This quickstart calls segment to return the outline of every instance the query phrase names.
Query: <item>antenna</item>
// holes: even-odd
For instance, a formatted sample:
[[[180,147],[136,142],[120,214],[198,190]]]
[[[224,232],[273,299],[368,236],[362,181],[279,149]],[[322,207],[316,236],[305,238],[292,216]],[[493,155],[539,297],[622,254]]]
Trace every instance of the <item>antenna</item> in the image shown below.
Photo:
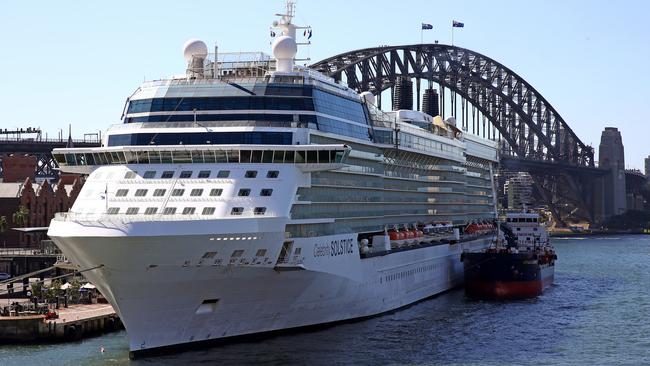
[[[287,0],[285,4],[285,14],[278,13],[274,15],[281,17],[279,18],[281,19],[273,21],[271,28],[271,35],[276,41],[282,37],[290,37],[293,39],[295,46],[291,47],[282,47],[283,49],[292,48],[298,46],[309,45],[312,43],[308,40],[312,37],[312,28],[309,26],[297,26],[292,23],[295,13],[295,7],[296,5],[294,0]],[[305,29],[303,36],[307,37],[307,42],[296,42],[296,29]],[[278,59],[280,66],[281,71],[287,71],[286,68],[290,65],[284,57],[282,61]],[[293,63],[295,56],[295,52],[291,59],[291,71],[293,68]],[[287,52],[281,52],[282,56],[286,56]],[[276,42],[272,42],[275,50]],[[299,59],[302,60],[309,60],[309,58],[305,59]],[[285,44],[289,41],[283,41]],[[277,33],[272,30],[277,30]]]

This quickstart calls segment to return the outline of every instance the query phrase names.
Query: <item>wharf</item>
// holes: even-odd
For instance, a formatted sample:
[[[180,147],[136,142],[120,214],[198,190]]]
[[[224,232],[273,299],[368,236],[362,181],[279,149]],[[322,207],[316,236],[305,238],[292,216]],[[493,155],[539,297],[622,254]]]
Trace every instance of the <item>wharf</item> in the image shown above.
[[[46,320],[44,315],[0,316],[0,343],[30,343],[54,341],[71,341],[98,334],[118,330],[123,328],[120,320],[110,304],[88,304],[86,305],[74,305],[57,310],[59,318]]]

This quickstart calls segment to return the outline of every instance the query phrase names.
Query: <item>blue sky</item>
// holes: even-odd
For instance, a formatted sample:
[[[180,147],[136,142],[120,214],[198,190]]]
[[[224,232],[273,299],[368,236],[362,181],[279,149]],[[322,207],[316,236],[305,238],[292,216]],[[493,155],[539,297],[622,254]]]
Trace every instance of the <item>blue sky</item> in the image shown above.
[[[584,142],[597,147],[604,126],[617,126],[622,132],[628,168],[641,168],[645,157],[650,155],[650,129],[647,110],[650,103],[650,2],[642,1],[462,1],[401,1],[298,0],[296,23],[311,25],[314,30],[309,55],[313,61],[350,50],[386,44],[394,45],[420,42],[420,22],[432,23],[435,29],[425,32],[425,42],[437,39],[442,43],[451,43],[451,20],[463,21],[466,27],[454,33],[455,44],[484,54],[506,65],[533,85],[558,111]],[[119,121],[124,101],[144,79],[156,79],[184,72],[181,47],[188,38],[201,38],[209,45],[218,44],[220,51],[270,51],[268,29],[274,13],[281,11],[284,5],[282,0],[200,1],[0,1],[0,70],[3,74],[0,90],[1,128],[39,126],[52,137],[71,122],[75,137],[99,130]]]

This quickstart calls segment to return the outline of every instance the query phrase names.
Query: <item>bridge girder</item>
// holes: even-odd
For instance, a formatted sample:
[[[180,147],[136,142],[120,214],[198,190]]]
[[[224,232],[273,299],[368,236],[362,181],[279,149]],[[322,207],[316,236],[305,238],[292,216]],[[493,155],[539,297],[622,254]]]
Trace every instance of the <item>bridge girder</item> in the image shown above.
[[[363,49],[340,54],[315,63],[311,67],[342,82],[344,77],[347,85],[358,92],[369,91],[376,95],[393,86],[399,76],[428,80],[454,91],[480,111],[491,122],[508,144],[510,152],[521,158],[560,163],[583,167],[594,167],[594,150],[582,142],[547,100],[522,78],[505,66],[490,58],[468,49],[442,44],[417,44],[415,45],[389,46]]]

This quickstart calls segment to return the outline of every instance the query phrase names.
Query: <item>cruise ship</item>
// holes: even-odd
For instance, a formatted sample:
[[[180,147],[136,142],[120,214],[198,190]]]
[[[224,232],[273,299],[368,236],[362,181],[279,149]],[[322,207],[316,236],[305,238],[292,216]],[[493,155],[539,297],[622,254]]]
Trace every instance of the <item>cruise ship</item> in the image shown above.
[[[132,357],[164,350],[234,337],[305,327],[373,316],[405,306],[463,284],[462,251],[481,251],[491,243],[495,229],[486,224],[495,218],[494,166],[497,162],[497,143],[464,133],[455,126],[455,120],[411,110],[380,111],[371,92],[358,93],[313,70],[296,64],[297,45],[292,3],[288,1],[286,11],[273,24],[272,56],[258,53],[210,53],[204,41],[189,40],[184,47],[186,73],[168,79],[144,82],[127,100],[121,122],[105,132],[101,147],[54,149],[53,154],[61,171],[86,175],[85,184],[70,212],[56,214],[47,234],[111,303],[126,327]],[[482,230],[464,230],[479,222]]]

